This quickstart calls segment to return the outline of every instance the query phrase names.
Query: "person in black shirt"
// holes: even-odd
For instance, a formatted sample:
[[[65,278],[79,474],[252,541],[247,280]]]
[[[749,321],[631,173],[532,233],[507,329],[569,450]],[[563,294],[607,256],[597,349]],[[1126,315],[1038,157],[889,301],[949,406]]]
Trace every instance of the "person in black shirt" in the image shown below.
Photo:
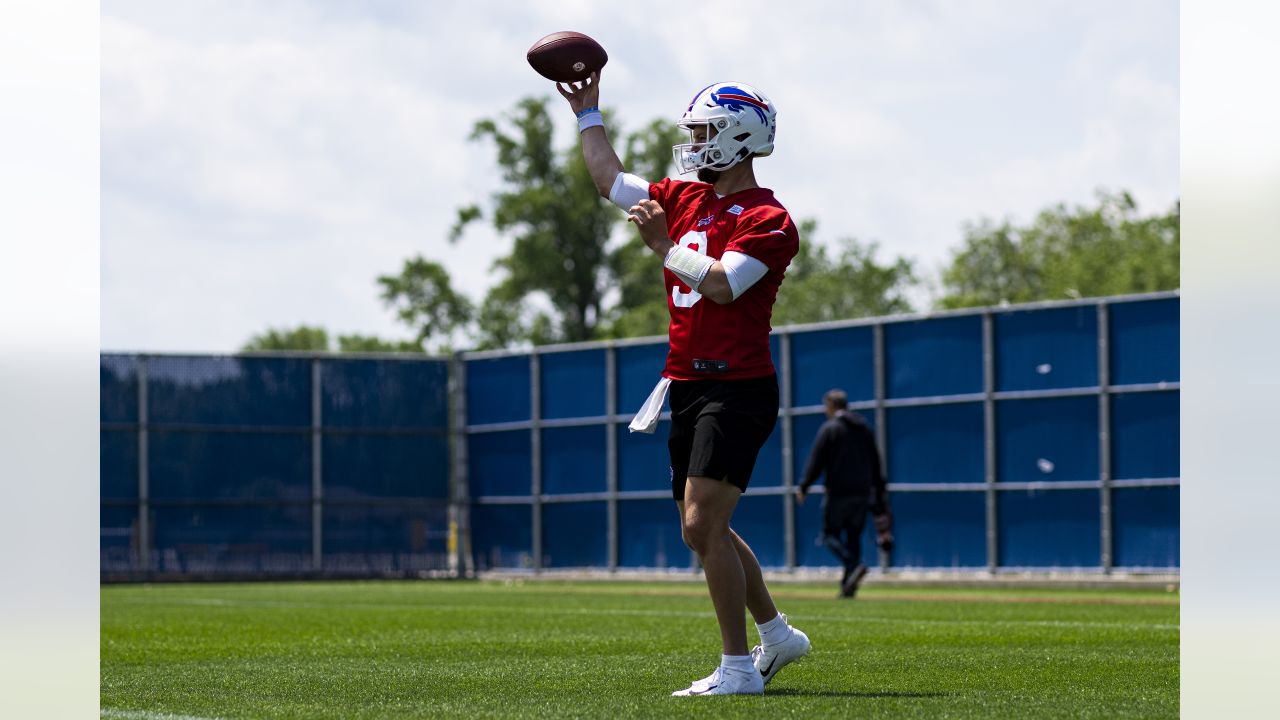
[[[879,546],[887,552],[892,549],[891,516],[888,505],[886,483],[881,470],[881,461],[874,434],[864,419],[848,409],[847,395],[842,389],[832,389],[823,397],[827,419],[820,429],[813,445],[797,495],[797,502],[802,505],[811,486],[825,473],[826,491],[823,507],[824,513],[823,542],[844,565],[839,597],[853,597],[868,568],[860,562],[861,548],[860,540],[868,510],[875,515]]]

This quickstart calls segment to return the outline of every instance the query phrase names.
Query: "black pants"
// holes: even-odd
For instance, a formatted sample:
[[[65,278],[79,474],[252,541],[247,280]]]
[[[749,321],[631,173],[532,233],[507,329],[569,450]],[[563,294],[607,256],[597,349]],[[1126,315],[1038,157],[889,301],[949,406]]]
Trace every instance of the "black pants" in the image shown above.
[[[824,522],[822,541],[843,564],[846,579],[858,565],[861,557],[861,538],[870,504],[870,499],[867,495],[839,496],[826,495],[823,502]]]

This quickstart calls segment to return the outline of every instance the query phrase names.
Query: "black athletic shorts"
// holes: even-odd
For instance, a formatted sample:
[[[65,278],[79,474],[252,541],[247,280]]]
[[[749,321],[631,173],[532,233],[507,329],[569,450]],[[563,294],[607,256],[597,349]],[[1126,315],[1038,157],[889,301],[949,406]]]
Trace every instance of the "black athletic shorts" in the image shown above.
[[[779,406],[779,394],[776,374],[763,377],[740,380],[714,380],[672,381],[669,393],[672,421],[668,442],[671,461],[672,498],[683,501],[688,475],[726,480],[745,492],[759,451],[776,425]]]

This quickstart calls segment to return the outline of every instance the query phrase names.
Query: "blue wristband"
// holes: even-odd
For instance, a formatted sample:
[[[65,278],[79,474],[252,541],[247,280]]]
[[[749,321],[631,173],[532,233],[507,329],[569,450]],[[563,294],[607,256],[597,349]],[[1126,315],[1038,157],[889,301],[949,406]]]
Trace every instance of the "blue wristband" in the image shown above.
[[[593,112],[600,112],[599,106],[592,106],[583,109],[576,113],[576,117],[580,119],[589,114]]]

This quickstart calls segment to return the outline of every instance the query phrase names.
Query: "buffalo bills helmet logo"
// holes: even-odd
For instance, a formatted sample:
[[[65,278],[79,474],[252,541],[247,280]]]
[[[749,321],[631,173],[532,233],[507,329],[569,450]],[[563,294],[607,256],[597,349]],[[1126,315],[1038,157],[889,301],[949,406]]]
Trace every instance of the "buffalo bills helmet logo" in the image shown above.
[[[723,86],[718,91],[711,94],[710,99],[716,104],[736,112],[742,112],[749,108],[754,111],[762,122],[768,123],[766,112],[769,108],[767,104],[747,91],[733,86]]]

